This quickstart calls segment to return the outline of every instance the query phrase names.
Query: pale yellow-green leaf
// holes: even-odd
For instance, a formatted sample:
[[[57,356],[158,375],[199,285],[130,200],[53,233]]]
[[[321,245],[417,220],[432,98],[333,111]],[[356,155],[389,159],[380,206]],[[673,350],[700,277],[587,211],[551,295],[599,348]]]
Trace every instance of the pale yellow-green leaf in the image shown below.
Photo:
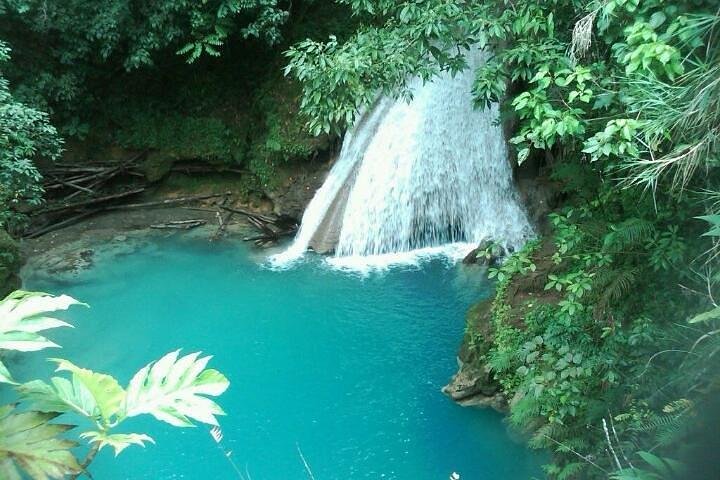
[[[16,291],[7,296],[4,300],[0,301],[0,349],[13,350],[28,352],[58,346],[58,345],[37,333],[46,330],[61,327],[71,327],[70,323],[45,315],[48,313],[66,309],[72,305],[85,305],[66,295],[54,296],[38,292],[32,292]]]
[[[151,437],[145,434],[130,433],[126,434],[111,434],[95,431],[88,432],[85,432],[80,435],[81,438],[86,439],[91,443],[99,443],[99,450],[107,446],[113,448],[116,456],[117,456],[125,449],[134,444],[145,448],[145,442],[155,443]]]
[[[36,333],[20,331],[8,331],[6,332],[0,332],[0,349],[21,351],[24,352],[38,351],[47,348],[59,347],[59,345]]]
[[[0,332],[13,331],[36,332],[59,327],[72,327],[69,323],[58,319],[46,316],[46,313],[64,310],[73,305],[86,305],[67,295],[53,296],[39,292],[30,292],[16,291],[5,298],[0,304]]]
[[[211,357],[199,357],[200,352],[190,354],[183,357],[178,356],[179,350],[166,355],[159,360],[144,367],[133,377],[127,389],[125,408],[125,414],[129,417],[145,414],[151,414],[157,419],[175,426],[185,427],[192,426],[190,419],[217,426],[216,415],[225,415],[220,406],[205,396],[218,396],[228,388],[229,383],[225,376],[214,369],[204,369]]]
[[[716,307],[710,310],[699,314],[689,320],[689,323],[695,323],[706,322],[720,318],[720,307]]]
[[[72,381],[59,377],[53,377],[50,385],[40,380],[36,380],[20,385],[17,389],[22,399],[28,401],[34,409],[44,412],[57,412],[61,413],[72,411],[92,419],[100,415],[98,406],[92,394],[77,376],[73,375]]]
[[[11,374],[3,362],[0,361],[0,383],[5,383],[17,385],[17,383],[13,378]]]
[[[50,359],[58,364],[57,371],[67,371],[72,373],[74,380],[81,383],[90,393],[96,402],[99,413],[105,423],[110,423],[112,418],[119,414],[122,405],[125,397],[125,392],[116,379],[109,375],[94,372],[88,369],[81,368],[66,360],[60,359]]]

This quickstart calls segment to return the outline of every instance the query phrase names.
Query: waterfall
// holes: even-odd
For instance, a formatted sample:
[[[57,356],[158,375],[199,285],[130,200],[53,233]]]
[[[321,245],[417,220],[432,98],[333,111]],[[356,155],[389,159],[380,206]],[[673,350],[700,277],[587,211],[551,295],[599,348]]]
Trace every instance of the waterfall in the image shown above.
[[[382,97],[362,115],[345,137],[339,157],[305,212],[298,235],[289,249],[274,258],[275,263],[284,263],[299,257],[309,248],[323,252],[334,251],[336,261],[377,258],[450,245],[467,247],[488,238],[518,248],[533,232],[517,198],[496,105],[483,111],[473,107],[471,92],[475,69],[483,60],[482,51],[468,54],[469,68],[455,76],[445,73],[426,83],[417,78],[411,82],[412,101]]]

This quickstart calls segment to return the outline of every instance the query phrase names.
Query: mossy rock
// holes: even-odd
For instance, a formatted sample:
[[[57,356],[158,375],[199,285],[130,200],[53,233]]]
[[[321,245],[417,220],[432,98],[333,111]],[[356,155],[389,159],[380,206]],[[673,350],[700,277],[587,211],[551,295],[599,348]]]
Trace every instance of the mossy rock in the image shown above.
[[[148,181],[155,182],[160,180],[169,174],[176,159],[162,151],[155,151],[149,153],[141,164],[141,168]]]
[[[467,312],[466,317],[466,331],[458,355],[461,361],[471,364],[488,352],[492,345],[493,336],[492,331],[492,316],[493,298],[488,298],[471,306]]]
[[[22,264],[22,258],[18,243],[4,230],[0,228],[0,298],[4,298],[8,293],[19,288],[21,284],[18,273]]]

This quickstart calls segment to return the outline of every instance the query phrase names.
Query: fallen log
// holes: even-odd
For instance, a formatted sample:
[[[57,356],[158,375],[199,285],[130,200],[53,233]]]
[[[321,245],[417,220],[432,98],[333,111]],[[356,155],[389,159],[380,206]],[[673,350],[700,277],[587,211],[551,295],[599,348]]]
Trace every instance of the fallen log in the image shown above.
[[[91,189],[78,184],[74,181],[68,180],[56,179],[60,187],[64,186],[73,188],[82,192],[88,193],[92,195],[96,195],[95,191]],[[44,187],[47,189],[53,187]]]
[[[26,238],[36,238],[46,234],[66,227],[76,223],[88,217],[97,213],[102,210],[91,210],[79,214],[62,221],[48,225],[37,230],[31,232],[25,235]]]
[[[244,238],[244,241],[252,241],[261,248],[279,241],[280,237],[292,235],[297,231],[297,221],[285,215],[275,216],[271,216],[258,214],[245,210],[236,208],[232,208],[221,205],[218,207],[232,213],[237,213],[245,216],[250,224],[262,233],[257,236]]]
[[[36,212],[35,215],[51,213],[80,208],[120,199],[141,193],[145,191],[146,187],[136,189],[95,198],[83,201],[59,205],[52,207],[45,208]]]
[[[223,168],[222,166],[202,165],[174,165],[171,169],[172,172],[185,173],[183,174],[204,173],[233,173],[245,175],[249,173],[248,171],[234,168]]]
[[[198,227],[207,223],[206,220],[200,219],[196,219],[192,220],[170,221],[163,223],[150,225],[150,228],[157,229],[181,229],[186,230]]]
[[[269,223],[274,223],[278,217],[273,217],[252,212],[242,209],[228,207],[220,205],[219,208],[231,212],[243,215],[247,217],[253,217],[259,219],[264,222]]]
[[[161,207],[178,205],[179,204],[219,197],[231,194],[231,192],[227,192],[222,194],[214,194],[185,197],[140,203],[108,206],[106,210],[120,210],[141,208],[154,207]]]

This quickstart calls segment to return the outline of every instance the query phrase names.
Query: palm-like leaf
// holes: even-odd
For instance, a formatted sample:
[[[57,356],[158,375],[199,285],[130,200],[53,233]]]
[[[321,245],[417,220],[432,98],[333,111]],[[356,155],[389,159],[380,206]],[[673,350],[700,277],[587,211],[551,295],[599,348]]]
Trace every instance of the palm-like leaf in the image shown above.
[[[192,426],[190,419],[217,426],[216,415],[224,415],[222,408],[205,396],[216,396],[221,394],[228,388],[229,383],[225,376],[214,369],[204,369],[211,357],[199,357],[199,351],[179,358],[179,350],[166,355],[159,360],[144,367],[133,377],[127,389],[125,408],[125,414],[130,417],[146,413],[153,415],[158,420],[180,427]]]
[[[99,409],[93,395],[77,377],[73,376],[72,381],[59,377],[53,377],[50,385],[40,380],[36,380],[20,385],[17,389],[23,399],[31,402],[33,408],[42,412],[54,412],[61,413],[73,411],[89,418],[100,417]]]
[[[17,384],[17,383],[13,378],[11,374],[5,365],[1,362],[0,363],[0,383],[2,383]]]
[[[50,359],[58,364],[57,371],[67,371],[72,373],[73,383],[80,383],[92,395],[97,407],[97,412],[102,418],[105,423],[109,423],[114,416],[120,415],[122,406],[125,396],[125,392],[114,377],[106,374],[98,373],[77,366],[67,360],[59,359]]]
[[[18,413],[12,413],[14,406],[10,405],[0,408],[0,478],[7,480],[21,480],[21,470],[35,480],[61,479],[68,475],[79,473],[81,468],[69,449],[76,447],[76,443],[58,436],[74,426],[48,423],[59,414],[55,413],[43,413],[34,411]]]
[[[28,352],[59,346],[38,333],[50,329],[60,327],[73,327],[69,323],[47,315],[48,313],[66,309],[72,305],[85,305],[66,295],[53,296],[38,292],[32,292],[16,291],[7,296],[4,300],[0,301],[0,349]],[[4,365],[0,364],[0,383],[15,383],[10,373]]]
[[[80,435],[81,438],[86,439],[91,443],[99,443],[99,450],[106,446],[112,447],[115,452],[115,456],[117,456],[126,448],[134,444],[144,447],[146,442],[155,443],[151,437],[145,434],[130,433],[128,434],[111,434],[95,431],[88,432],[85,432]]]

